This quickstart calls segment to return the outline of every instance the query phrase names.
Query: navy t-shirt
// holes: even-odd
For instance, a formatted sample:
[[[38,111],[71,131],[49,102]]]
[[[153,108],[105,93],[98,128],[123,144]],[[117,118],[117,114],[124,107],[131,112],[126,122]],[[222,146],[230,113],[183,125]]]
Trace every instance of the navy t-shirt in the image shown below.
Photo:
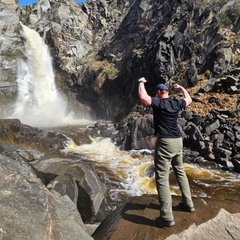
[[[152,102],[151,106],[153,109],[153,119],[154,123],[155,135],[160,138],[177,138],[181,136],[181,133],[179,128],[177,124],[177,120],[180,110],[186,107],[186,101],[183,99],[175,99],[165,98],[161,99],[157,97],[152,97]]]

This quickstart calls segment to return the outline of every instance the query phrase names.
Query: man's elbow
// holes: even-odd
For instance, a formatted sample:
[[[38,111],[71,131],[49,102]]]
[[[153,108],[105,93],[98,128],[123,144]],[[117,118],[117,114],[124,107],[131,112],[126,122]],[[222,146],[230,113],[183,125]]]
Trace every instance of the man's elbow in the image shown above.
[[[143,103],[144,103],[145,98],[141,96],[139,96],[140,101]]]
[[[140,98],[140,102],[144,104],[146,104],[143,98]]]

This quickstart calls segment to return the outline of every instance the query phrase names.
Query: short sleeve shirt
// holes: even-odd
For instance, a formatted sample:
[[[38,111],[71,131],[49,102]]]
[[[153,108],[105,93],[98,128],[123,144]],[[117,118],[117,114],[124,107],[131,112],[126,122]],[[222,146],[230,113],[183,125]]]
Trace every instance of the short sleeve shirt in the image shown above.
[[[157,97],[152,97],[152,102],[151,106],[153,109],[153,119],[154,123],[155,135],[160,138],[176,138],[181,137],[181,133],[177,123],[177,120],[180,110],[186,107],[186,101],[183,99],[175,99],[165,98],[161,99]]]

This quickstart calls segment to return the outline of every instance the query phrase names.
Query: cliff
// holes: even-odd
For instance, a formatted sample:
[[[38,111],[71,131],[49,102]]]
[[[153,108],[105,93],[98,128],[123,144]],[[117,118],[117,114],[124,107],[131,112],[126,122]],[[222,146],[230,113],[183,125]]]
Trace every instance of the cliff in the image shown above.
[[[11,102],[15,99],[16,93],[17,59],[25,59],[24,39],[21,30],[20,21],[40,34],[49,47],[53,61],[58,86],[65,95],[74,110],[81,109],[89,112],[92,117],[117,121],[123,119],[138,103],[136,88],[136,82],[137,78],[144,75],[148,80],[147,87],[149,91],[159,82],[166,82],[171,85],[174,81],[180,83],[187,87],[193,87],[198,83],[200,74],[205,74],[207,78],[218,78],[224,76],[239,66],[239,41],[236,36],[239,31],[239,1],[234,1],[228,4],[218,3],[201,4],[197,1],[152,1],[148,0],[126,1],[88,1],[83,4],[77,4],[71,0],[67,1],[61,0],[39,0],[36,4],[15,10],[11,5],[6,5],[5,1],[1,1],[1,33],[5,37],[1,41],[0,56],[3,63],[1,67],[1,94],[5,95],[4,104]]]

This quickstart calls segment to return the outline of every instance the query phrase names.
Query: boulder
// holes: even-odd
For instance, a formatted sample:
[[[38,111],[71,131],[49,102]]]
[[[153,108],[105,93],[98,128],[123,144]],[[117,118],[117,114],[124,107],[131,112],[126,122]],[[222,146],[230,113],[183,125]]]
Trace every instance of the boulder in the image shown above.
[[[153,120],[152,115],[144,115],[146,116],[136,119],[132,125],[130,130],[131,142],[131,149],[141,149],[145,148],[150,149],[154,149],[154,148],[156,141],[156,137],[154,137]]]
[[[49,158],[51,159],[40,160],[34,161],[30,163],[39,171],[44,174],[51,174],[52,178],[50,182],[47,186],[50,189],[57,191],[62,195],[67,194],[72,201],[77,205],[79,211],[84,222],[89,222],[98,212],[104,198],[105,197],[106,187],[100,180],[96,173],[86,164],[80,160],[71,159]]]
[[[206,124],[205,129],[206,134],[209,135],[211,134],[211,132],[217,129],[218,129],[218,128],[220,125],[220,123],[218,119],[216,119]]]
[[[0,239],[23,239],[27,240],[52,239],[83,239],[88,240],[92,239],[85,231],[85,227],[77,208],[67,195],[62,196],[54,191],[50,192],[36,175],[32,167],[25,160],[15,160],[9,157],[0,154],[0,203],[1,207],[0,216],[1,220],[0,225]]]

